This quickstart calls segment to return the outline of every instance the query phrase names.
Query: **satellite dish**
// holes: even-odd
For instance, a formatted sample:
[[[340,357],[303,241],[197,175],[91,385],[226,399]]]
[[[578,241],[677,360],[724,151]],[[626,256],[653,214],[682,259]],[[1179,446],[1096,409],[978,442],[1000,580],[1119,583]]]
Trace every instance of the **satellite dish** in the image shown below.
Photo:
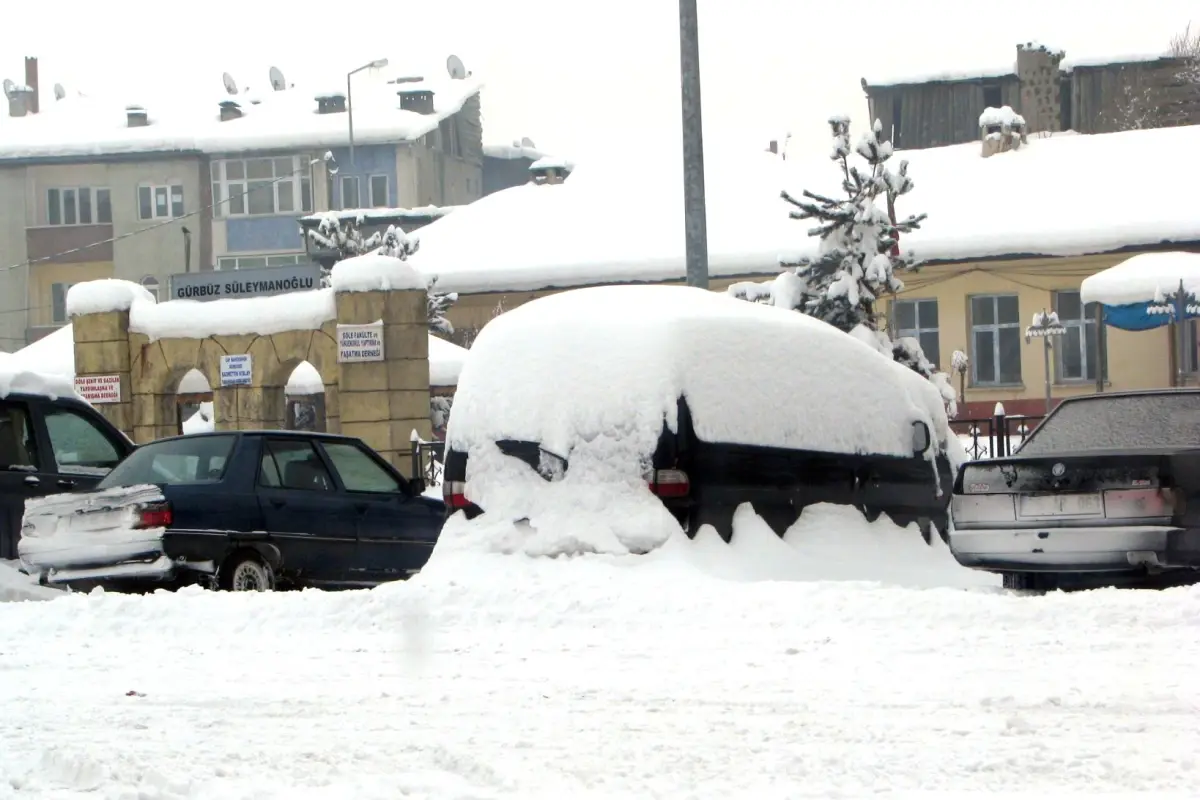
[[[457,55],[450,55],[447,59],[446,65],[448,73],[452,79],[458,80],[465,79],[468,74],[462,61]]]
[[[3,87],[6,97],[11,101],[16,95],[16,84],[10,79],[5,79],[3,82]]]
[[[528,137],[523,137],[521,140],[521,146],[527,148],[534,149],[535,145],[533,141]]]
[[[232,76],[227,72],[222,74],[224,86],[228,94],[233,95],[238,94],[238,88],[236,83]]]
[[[279,68],[272,66],[269,72],[271,87],[276,91],[281,91],[287,88],[284,76],[282,72]]]
[[[65,98],[66,94],[65,89],[61,83],[56,83],[54,86],[54,95],[56,100],[61,100]]]

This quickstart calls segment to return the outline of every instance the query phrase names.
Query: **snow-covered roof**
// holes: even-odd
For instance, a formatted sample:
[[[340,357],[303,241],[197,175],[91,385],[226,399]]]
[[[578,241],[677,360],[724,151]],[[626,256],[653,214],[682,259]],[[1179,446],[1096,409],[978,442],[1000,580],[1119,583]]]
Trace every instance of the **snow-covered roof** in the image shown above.
[[[1019,150],[981,158],[979,143],[899,152],[891,163],[907,158],[915,189],[899,201],[899,214],[929,213],[920,230],[902,237],[901,246],[921,260],[958,261],[1014,255],[1078,255],[1160,243],[1200,241],[1200,215],[1195,214],[1190,189],[1174,170],[1161,168],[1164,155],[1200,150],[1200,125],[1096,135],[1065,134],[1032,139]],[[581,160],[569,180],[559,185],[522,185],[491,194],[412,234],[421,244],[409,262],[446,291],[471,292],[536,290],[606,283],[684,279],[685,269],[681,181],[675,151],[649,155],[656,167],[638,172],[635,201],[630,201],[630,173],[599,160]],[[812,222],[788,218],[790,206],[778,197],[781,189],[838,193],[839,172],[827,158],[784,159],[754,150],[736,151],[713,144],[706,151],[706,186],[710,277],[777,274],[779,256],[816,255],[817,239],[807,235]]]
[[[519,140],[511,143],[483,143],[483,154],[488,157],[507,160],[513,160],[523,158],[535,161],[543,157],[544,153],[532,146],[523,145]]]
[[[870,89],[929,83],[1018,77],[1015,58],[1005,62],[995,61],[989,65],[967,69],[933,69],[923,72],[917,71],[886,76],[879,76],[878,80],[865,79]],[[1171,57],[1171,53],[1163,51],[1153,52],[1114,54],[1084,53],[1074,58],[1064,56],[1059,65],[1060,71],[1069,72],[1076,68],[1101,67],[1111,65],[1150,62]],[[1033,42],[1024,45],[1035,49],[1041,45]],[[1046,47],[1053,52],[1058,48]]]
[[[142,103],[149,118],[148,126],[128,127],[126,103],[109,98],[70,96],[58,101],[42,103],[39,113],[19,117],[0,116],[0,161],[27,158],[185,152],[216,153],[346,146],[350,142],[346,112],[318,114],[316,98],[336,92],[313,91],[311,87],[298,86],[280,91],[233,95],[214,94],[211,98],[166,98]],[[390,143],[416,139],[437,128],[439,121],[459,111],[467,100],[480,92],[483,85],[479,78],[452,79],[444,74],[398,85],[364,78],[353,89],[354,139],[358,145]],[[400,108],[399,91],[432,91],[434,112],[427,115]],[[220,122],[220,103],[236,101],[243,117]]]
[[[298,221],[302,224],[307,223],[315,225],[331,216],[341,221],[358,221],[363,225],[381,224],[409,217],[421,219],[441,217],[455,210],[461,206],[437,206],[430,205],[412,208],[385,208],[349,209],[322,211],[300,217]]]
[[[1200,254],[1184,252],[1160,252],[1139,254],[1083,280],[1080,290],[1081,301],[1085,303],[1097,302],[1111,306],[1154,302],[1177,291],[1182,282],[1187,293],[1200,297]]]

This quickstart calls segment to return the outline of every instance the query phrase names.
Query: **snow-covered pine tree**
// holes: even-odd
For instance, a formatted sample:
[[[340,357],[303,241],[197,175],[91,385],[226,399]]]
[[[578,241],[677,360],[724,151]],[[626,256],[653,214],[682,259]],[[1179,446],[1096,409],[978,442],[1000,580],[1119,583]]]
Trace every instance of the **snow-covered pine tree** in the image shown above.
[[[852,149],[849,118],[835,115],[828,120],[834,138],[831,158],[841,168],[843,197],[831,197],[804,190],[800,199],[785,191],[780,196],[795,207],[789,214],[793,219],[812,219],[818,223],[807,233],[821,238],[817,258],[782,263],[786,271],[767,283],[741,282],[728,287],[731,294],[747,301],[766,303],[798,311],[820,319],[864,341],[935,382],[951,416],[956,412],[955,393],[947,376],[930,363],[915,340],[908,339],[892,342],[883,326],[876,304],[882,295],[899,293],[904,286],[895,271],[916,268],[911,259],[899,253],[899,235],[917,230],[927,214],[911,215],[900,221],[895,220],[895,201],[914,187],[904,160],[894,172],[886,166],[894,151],[891,142],[881,141],[882,125],[878,120]],[[850,162],[852,153],[867,162],[865,171]]]
[[[455,332],[453,325],[446,315],[449,309],[458,299],[458,293],[454,292],[443,293],[435,291],[437,276],[430,281],[427,293],[427,304],[430,332],[451,335]]]

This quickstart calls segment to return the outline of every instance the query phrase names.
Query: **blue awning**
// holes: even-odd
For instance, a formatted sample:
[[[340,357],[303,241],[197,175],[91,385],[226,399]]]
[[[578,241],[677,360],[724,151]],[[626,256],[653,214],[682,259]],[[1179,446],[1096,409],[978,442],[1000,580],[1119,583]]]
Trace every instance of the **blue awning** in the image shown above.
[[[1141,303],[1123,305],[1103,305],[1105,323],[1109,326],[1128,331],[1144,331],[1167,325],[1174,319],[1173,314],[1150,313],[1149,309],[1154,304]],[[1193,313],[1187,313],[1186,318],[1196,318],[1200,315]]]

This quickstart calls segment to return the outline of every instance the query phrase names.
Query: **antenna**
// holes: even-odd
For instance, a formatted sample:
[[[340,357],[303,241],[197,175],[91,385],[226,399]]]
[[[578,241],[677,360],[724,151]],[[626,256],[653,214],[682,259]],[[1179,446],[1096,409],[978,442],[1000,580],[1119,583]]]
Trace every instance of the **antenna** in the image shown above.
[[[222,75],[224,86],[228,94],[233,95],[238,94],[238,88],[236,83],[232,76],[227,71]]]
[[[447,59],[446,65],[448,73],[452,79],[459,80],[465,79],[468,75],[466,68],[461,59],[456,55],[451,54]]]
[[[274,91],[281,91],[287,88],[284,75],[280,69],[272,65],[269,72],[270,82]]]
[[[522,147],[532,149],[536,149],[534,142],[528,137],[523,137],[520,142]]]
[[[55,83],[54,88],[54,95],[56,100],[61,100],[65,98],[66,94],[65,89],[61,83]]]
[[[10,79],[5,78],[3,82],[3,89],[6,96],[9,100],[13,100],[16,95],[16,84]]]

